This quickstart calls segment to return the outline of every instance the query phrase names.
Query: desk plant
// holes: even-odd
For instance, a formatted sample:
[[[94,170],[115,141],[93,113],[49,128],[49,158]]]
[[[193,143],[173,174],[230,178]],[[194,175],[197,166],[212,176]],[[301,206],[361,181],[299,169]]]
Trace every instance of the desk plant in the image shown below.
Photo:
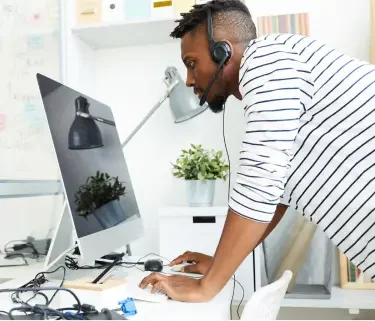
[[[216,180],[221,179],[226,181],[228,173],[229,167],[225,162],[223,158],[223,152],[210,149],[205,149],[200,145],[191,144],[191,146],[188,150],[184,149],[182,150],[180,155],[173,166],[173,175],[178,178],[184,179],[187,183],[188,199],[191,206],[212,206],[214,197]]]
[[[126,188],[123,183],[119,182],[118,177],[112,177],[107,173],[102,173],[98,170],[95,175],[88,177],[85,184],[81,185],[75,195],[75,203],[77,207],[76,210],[77,214],[87,219],[89,215],[94,215],[104,229],[117,225],[125,220],[125,215],[119,201],[120,197],[125,195],[125,190]]]

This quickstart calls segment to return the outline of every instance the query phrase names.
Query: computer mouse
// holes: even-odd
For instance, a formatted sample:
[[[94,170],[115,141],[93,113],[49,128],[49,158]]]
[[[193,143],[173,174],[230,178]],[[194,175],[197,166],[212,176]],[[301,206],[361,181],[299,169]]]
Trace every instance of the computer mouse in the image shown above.
[[[157,259],[150,259],[145,261],[144,266],[145,271],[160,272],[163,270],[163,263],[161,260]]]

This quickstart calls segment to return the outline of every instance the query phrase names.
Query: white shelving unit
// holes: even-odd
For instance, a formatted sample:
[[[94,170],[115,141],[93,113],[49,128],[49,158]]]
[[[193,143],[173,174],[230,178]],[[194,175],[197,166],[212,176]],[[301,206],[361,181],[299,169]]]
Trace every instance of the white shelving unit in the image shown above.
[[[140,21],[116,23],[111,24],[107,23],[73,27],[72,32],[94,50],[117,48],[127,46],[135,46],[149,44],[147,45],[169,43],[175,41],[169,35],[175,24],[176,17],[172,19],[155,19],[147,21]]]
[[[314,308],[326,308],[349,309],[375,309],[374,302],[375,295],[374,291],[370,290],[355,290],[343,289],[338,286],[332,286],[331,299],[327,300],[307,299],[284,299],[282,306],[287,307]]]
[[[123,47],[146,46],[154,44],[167,44],[175,42],[169,35],[175,24],[176,18],[170,19],[143,21],[116,23],[111,24],[107,23],[95,25],[77,26],[71,21],[66,23],[66,31],[71,34],[67,39],[66,47],[67,55],[65,59],[67,79],[72,79],[73,87],[80,87],[79,90],[88,89],[86,92],[89,94],[101,88],[92,88],[91,83],[95,83],[93,79],[93,69],[97,68],[95,54],[98,50],[102,51],[117,48],[121,51]],[[374,291],[368,290],[349,290],[340,288],[338,285],[333,285],[332,290],[331,299],[294,299],[288,298],[283,301],[282,306],[287,307],[328,308],[359,309],[375,309],[375,295]],[[70,10],[69,15],[74,14],[71,0],[66,10]],[[81,86],[82,81],[79,79],[84,79],[88,81]],[[94,67],[87,67],[92,63]],[[150,53],[150,59],[154,59]],[[259,274],[255,278],[260,279]],[[67,85],[71,85],[68,80]],[[259,263],[259,254],[257,259]]]

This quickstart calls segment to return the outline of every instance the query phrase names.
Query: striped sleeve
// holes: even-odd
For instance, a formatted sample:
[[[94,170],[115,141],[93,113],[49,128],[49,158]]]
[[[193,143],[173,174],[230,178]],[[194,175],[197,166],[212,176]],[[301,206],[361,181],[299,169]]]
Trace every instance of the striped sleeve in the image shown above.
[[[247,54],[243,59],[243,64],[240,71],[240,90],[244,107],[246,130],[240,152],[236,180],[230,195],[229,208],[234,212],[242,216],[261,222],[270,222],[283,194],[287,171],[290,167],[290,160],[293,144],[298,131],[301,114],[313,95],[313,85],[307,80],[306,73],[300,70],[302,63],[295,59],[295,54],[280,51],[275,54],[269,54],[255,50]]]

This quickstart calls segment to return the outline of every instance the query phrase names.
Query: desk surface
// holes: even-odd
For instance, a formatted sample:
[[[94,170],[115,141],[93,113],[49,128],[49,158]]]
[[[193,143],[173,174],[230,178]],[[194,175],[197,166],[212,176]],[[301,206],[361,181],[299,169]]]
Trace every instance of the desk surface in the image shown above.
[[[187,303],[170,300],[160,303],[158,303],[135,300],[137,311],[138,314],[128,319],[137,320],[186,320],[194,318],[225,320],[229,319],[230,306],[233,289],[233,280],[230,280],[225,288],[211,301],[207,303]],[[12,273],[1,273],[1,278],[10,278],[15,277],[15,279],[0,284],[0,288],[10,288],[17,287],[25,283],[35,276],[39,271],[43,270],[43,263],[39,262],[25,267],[17,267],[18,272],[12,271]],[[105,294],[92,293],[88,296],[82,292],[74,290],[82,302],[89,303],[91,302],[98,307],[102,304],[109,308],[118,307],[117,302],[126,298],[117,292],[106,291]],[[101,270],[84,270],[72,271],[67,269],[67,280],[73,280],[85,276],[93,277],[98,275]],[[60,292],[50,306],[58,308],[74,303],[71,296],[65,292]],[[115,278],[137,275],[136,276],[142,277],[150,272],[141,271],[139,268],[119,268]],[[3,310],[8,310],[15,306],[10,300],[10,294],[0,294],[0,304]],[[61,274],[61,271],[53,277],[54,279],[53,284],[50,283],[45,286],[53,286],[58,285],[58,280]],[[136,262],[139,258],[137,257],[127,257],[127,261]],[[92,301],[92,294],[102,297],[98,300]],[[50,293],[46,292],[47,296],[51,296],[53,292]],[[37,300],[32,302],[39,303]],[[111,306],[108,306],[109,301]]]

